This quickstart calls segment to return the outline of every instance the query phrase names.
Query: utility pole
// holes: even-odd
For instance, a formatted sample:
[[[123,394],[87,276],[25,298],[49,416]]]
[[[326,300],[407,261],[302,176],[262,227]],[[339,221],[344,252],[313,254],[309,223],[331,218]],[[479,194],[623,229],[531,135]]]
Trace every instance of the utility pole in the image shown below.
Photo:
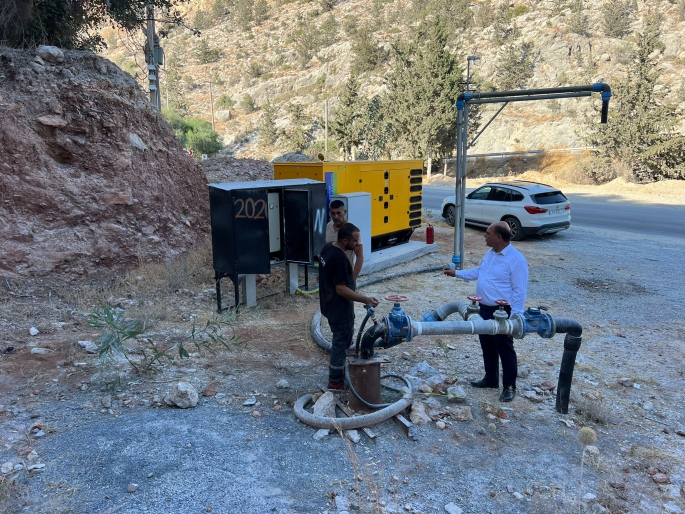
[[[329,101],[327,98],[325,101],[324,111],[325,133],[325,150],[326,156],[328,153],[328,123],[329,105]]]
[[[215,122],[214,111],[213,102],[212,81],[212,76],[213,68],[210,68],[209,79],[209,85],[210,101],[211,115],[212,129],[215,130]]]
[[[147,27],[146,34],[147,38],[146,51],[146,58],[149,83],[149,95],[151,104],[156,110],[160,110],[161,102],[159,87],[158,71],[155,56],[155,43],[154,8],[154,4],[148,4],[146,8],[147,20]]]

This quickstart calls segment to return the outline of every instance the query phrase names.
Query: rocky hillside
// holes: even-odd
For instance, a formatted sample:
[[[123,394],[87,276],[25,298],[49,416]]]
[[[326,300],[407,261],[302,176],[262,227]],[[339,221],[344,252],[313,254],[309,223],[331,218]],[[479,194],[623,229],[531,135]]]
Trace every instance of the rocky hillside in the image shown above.
[[[168,78],[175,72],[191,114],[210,120],[210,75],[214,102],[225,94],[238,104],[229,111],[216,106],[217,131],[237,156],[271,158],[289,148],[260,146],[256,136],[263,110],[249,113],[239,107],[240,100],[248,93],[259,107],[270,101],[277,109],[277,126],[288,126],[286,107],[291,103],[301,103],[315,120],[315,137],[322,139],[323,105],[328,98],[333,111],[341,84],[348,78],[354,59],[354,32],[369,27],[373,41],[387,53],[393,40],[411,37],[417,23],[416,6],[421,3],[410,0],[357,0],[326,2],[267,0],[264,21],[240,22],[237,16],[216,15],[218,2],[231,3],[226,0],[192,0],[186,20],[202,27],[201,37],[194,36],[186,29],[175,29],[161,42],[167,57],[166,69],[161,73],[163,103],[168,96]],[[467,54],[481,57],[472,70],[476,83],[497,85],[505,45],[531,43],[535,69],[527,87],[533,88],[588,84],[598,81],[612,82],[625,75],[630,58],[631,34],[641,30],[647,14],[661,12],[664,49],[658,58],[662,87],[670,91],[670,100],[680,104],[685,98],[680,78],[685,70],[685,29],[683,0],[637,0],[628,3],[630,23],[623,37],[606,37],[603,7],[609,0],[595,5],[586,1],[580,16],[574,2],[559,0],[501,2],[494,0],[477,0],[469,4],[472,25],[455,33],[453,47],[465,69]],[[481,137],[473,152],[503,151],[583,146],[582,134],[586,117],[599,102],[585,98],[543,102],[526,102],[509,105]],[[110,48],[103,54],[142,79],[142,70],[133,57],[143,40],[106,31]],[[328,30],[326,43],[303,65],[296,51],[302,23],[311,23],[322,31]],[[383,77],[392,63],[388,58],[376,70],[361,75],[363,95],[372,96],[383,90]],[[502,26],[494,22],[501,3],[508,20],[507,39],[502,41]],[[580,17],[585,26],[583,36],[572,30]],[[493,114],[498,107],[490,105],[487,110]]]
[[[102,270],[119,270],[141,262],[166,260],[184,251],[208,228],[208,198],[204,173],[180,146],[172,130],[162,116],[151,110],[144,94],[132,78],[108,61],[89,52],[64,52],[53,47],[42,47],[37,51],[17,51],[0,47],[0,189],[0,276],[11,277],[52,275],[75,278]]]

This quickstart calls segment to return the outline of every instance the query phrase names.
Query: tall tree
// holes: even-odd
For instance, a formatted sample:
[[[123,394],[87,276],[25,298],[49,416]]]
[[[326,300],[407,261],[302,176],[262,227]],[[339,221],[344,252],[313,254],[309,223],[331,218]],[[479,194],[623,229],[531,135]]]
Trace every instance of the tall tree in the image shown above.
[[[619,38],[627,34],[630,27],[630,17],[631,7],[630,0],[609,0],[604,3],[602,10],[604,31],[607,36]]]
[[[104,38],[96,31],[101,27],[110,23],[127,30],[137,30],[144,26],[146,18],[146,5],[151,4],[158,8],[157,13],[169,13],[164,17],[167,23],[181,24],[181,13],[175,7],[186,0],[21,0],[1,0],[0,5],[0,41],[9,47],[28,48],[42,44],[53,45],[65,48],[90,49],[94,50],[105,46]]]
[[[496,72],[498,83],[498,88],[502,90],[512,90],[524,88],[533,76],[538,53],[535,52],[533,44],[529,42],[517,43],[513,43],[505,46],[496,66]]]
[[[437,15],[430,21],[422,23],[417,30],[414,40],[408,43],[397,43],[393,45],[395,59],[391,72],[386,80],[388,91],[388,116],[393,128],[393,140],[405,156],[414,158],[432,155],[443,155],[455,148],[457,116],[454,105],[459,92],[463,89],[462,70],[458,65],[455,57],[446,47],[448,37],[445,26]]]
[[[626,78],[615,83],[612,88],[614,94],[609,112],[608,124],[599,125],[593,124],[588,139],[589,143],[600,148],[602,152],[595,167],[589,173],[598,183],[616,178],[616,163],[627,165],[639,180],[656,180],[670,178],[685,178],[685,138],[673,130],[680,121],[675,107],[665,102],[665,93],[655,90],[660,74],[656,65],[655,56],[666,48],[660,40],[660,20],[656,14],[646,18],[644,31],[636,36],[637,46]]]
[[[263,144],[269,146],[275,144],[278,137],[278,130],[275,123],[276,108],[268,101],[263,107],[263,113],[259,133],[260,139]]]
[[[344,159],[348,159],[352,153],[353,148],[359,144],[360,140],[361,128],[360,123],[362,116],[361,100],[359,96],[359,85],[357,76],[352,74],[343,86],[339,98],[339,106],[332,114],[330,124],[330,128],[332,136],[338,143],[342,151]]]
[[[285,133],[285,138],[288,146],[288,150],[298,152],[302,152],[308,147],[311,140],[311,130],[312,118],[304,114],[304,107],[300,104],[289,104],[288,111],[290,115],[290,126]]]

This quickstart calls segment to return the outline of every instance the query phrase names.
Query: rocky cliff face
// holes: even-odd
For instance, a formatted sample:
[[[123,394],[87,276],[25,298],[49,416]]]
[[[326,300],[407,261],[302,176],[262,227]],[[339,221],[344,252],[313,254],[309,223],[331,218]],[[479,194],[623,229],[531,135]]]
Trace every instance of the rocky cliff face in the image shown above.
[[[17,51],[0,47],[0,233],[0,274],[8,277],[37,276],[53,273],[74,278],[105,269],[122,270],[140,261],[169,259],[191,246],[208,228],[208,196],[203,171],[183,150],[163,117],[150,108],[145,96],[133,79],[110,62],[89,52],[64,52],[50,47],[32,51]]]

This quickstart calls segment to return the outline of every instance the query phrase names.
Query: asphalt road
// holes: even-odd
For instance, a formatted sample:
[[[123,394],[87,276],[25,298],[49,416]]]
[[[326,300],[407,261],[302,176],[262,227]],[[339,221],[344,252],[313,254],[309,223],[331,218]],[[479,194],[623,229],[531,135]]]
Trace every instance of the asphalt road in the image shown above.
[[[662,235],[676,237],[685,237],[685,206],[680,206],[656,204],[643,204],[633,201],[627,201],[619,196],[611,195],[590,197],[582,194],[568,194],[567,196],[571,202],[572,224],[594,228],[620,230],[639,234]],[[444,197],[454,194],[454,188],[441,186],[423,186],[423,204],[425,208],[439,210]]]

